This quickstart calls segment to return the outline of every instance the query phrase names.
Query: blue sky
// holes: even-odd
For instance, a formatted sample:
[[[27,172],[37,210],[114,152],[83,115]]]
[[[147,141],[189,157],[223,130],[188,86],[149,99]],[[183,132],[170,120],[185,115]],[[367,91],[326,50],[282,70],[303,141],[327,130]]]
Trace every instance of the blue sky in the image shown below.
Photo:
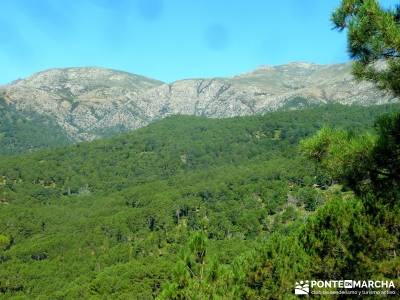
[[[334,0],[199,0],[195,1],[189,0],[1,0],[0,27],[0,85],[41,70],[56,67],[83,66],[99,66],[123,70],[147,76],[168,82],[185,78],[198,77],[229,76],[248,71],[264,64],[274,65],[295,61],[308,61],[318,63],[335,63],[347,61],[346,36],[333,30],[329,20],[331,12],[341,2]],[[385,0],[386,5],[398,2]]]

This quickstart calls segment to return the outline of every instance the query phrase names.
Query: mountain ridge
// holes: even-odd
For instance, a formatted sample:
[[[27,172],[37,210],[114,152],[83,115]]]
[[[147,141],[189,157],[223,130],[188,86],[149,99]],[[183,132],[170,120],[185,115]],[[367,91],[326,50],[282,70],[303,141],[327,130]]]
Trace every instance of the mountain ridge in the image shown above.
[[[322,65],[304,62],[293,62],[285,65],[269,66],[261,66],[249,72],[230,77],[200,78],[184,79],[169,83],[127,72],[104,68],[88,67],[57,68],[41,71],[21,80],[15,81],[0,88],[6,102],[22,114],[34,112],[51,118],[64,129],[70,138],[76,141],[90,140],[116,132],[140,128],[154,121],[170,115],[178,114],[202,116],[218,118],[259,114],[284,108],[294,109],[306,106],[330,103],[369,105],[389,103],[399,101],[392,94],[376,89],[371,83],[357,82],[351,74],[351,64]]]

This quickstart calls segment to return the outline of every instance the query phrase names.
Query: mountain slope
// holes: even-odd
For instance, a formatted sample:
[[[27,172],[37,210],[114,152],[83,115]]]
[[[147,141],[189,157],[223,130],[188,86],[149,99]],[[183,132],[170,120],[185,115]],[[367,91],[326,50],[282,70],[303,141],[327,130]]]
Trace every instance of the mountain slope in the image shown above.
[[[27,79],[15,81],[4,88],[4,97],[7,102],[23,113],[34,112],[51,117],[65,130],[70,137],[76,140],[89,140],[95,138],[97,130],[110,129],[117,127],[138,128],[148,123],[144,114],[139,111],[130,111],[124,110],[124,105],[148,89],[160,86],[161,82],[136,75],[118,71],[100,68],[69,68],[65,69],[53,69],[35,74]]]
[[[375,117],[385,112],[399,110],[399,106],[347,107],[339,105],[329,105],[305,110],[269,113],[263,116],[240,117],[220,120],[186,116],[175,116],[159,121],[139,130],[111,138],[73,145],[64,148],[43,150],[0,160],[0,235],[3,239],[0,245],[0,286],[0,297],[11,298],[75,299],[79,298],[152,299],[171,276],[181,249],[191,232],[201,230],[207,233],[209,241],[208,256],[217,255],[227,264],[237,255],[254,248],[255,243],[276,232],[286,233],[302,224],[315,208],[324,202],[324,194],[316,186],[325,185],[326,177],[298,154],[298,141],[312,134],[324,124],[360,131],[371,126]]]
[[[170,115],[179,114],[202,116],[217,118],[258,114],[285,108],[297,108],[306,106],[330,103],[370,105],[387,103],[397,101],[392,95],[377,90],[369,83],[358,83],[351,77],[351,64],[327,65],[320,65],[305,63],[293,63],[285,65],[272,67],[262,67],[252,72],[229,78],[197,79],[182,80],[168,84],[136,75],[102,68],[80,68],[54,69],[37,73],[26,79],[20,80],[3,87],[7,103],[22,112],[34,112],[51,117],[63,128],[71,138],[78,141],[88,140],[126,130],[139,128],[153,121]]]
[[[17,153],[46,148],[61,146],[69,144],[72,142],[63,129],[52,119],[47,116],[36,113],[35,112],[22,114],[5,103],[4,99],[0,96],[0,155],[5,154],[17,154]]]

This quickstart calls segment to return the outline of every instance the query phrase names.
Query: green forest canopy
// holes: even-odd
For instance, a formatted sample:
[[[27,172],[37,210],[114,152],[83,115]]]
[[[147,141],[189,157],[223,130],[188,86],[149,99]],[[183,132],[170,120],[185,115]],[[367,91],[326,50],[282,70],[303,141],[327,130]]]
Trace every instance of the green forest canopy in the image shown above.
[[[369,218],[362,200],[334,183],[337,179],[329,171],[301,155],[298,142],[309,137],[324,126],[360,133],[376,134],[372,127],[376,116],[399,109],[399,105],[364,107],[350,107],[332,105],[296,111],[270,113],[263,116],[244,117],[221,120],[182,116],[171,117],[136,131],[109,139],[3,158],[0,162],[0,293],[6,296],[37,297],[52,299],[101,297],[150,299],[154,297],[183,299],[217,297],[228,299],[243,297],[254,299],[292,295],[293,284],[299,275],[339,277],[347,272],[392,277],[396,263],[389,255],[397,243],[397,233],[389,232]],[[360,249],[347,243],[354,240],[382,241],[383,236],[385,245],[371,243],[370,247]],[[367,258],[379,251],[380,259],[371,265],[367,259],[355,264],[354,251]],[[396,221],[396,216],[392,214],[391,224]],[[340,235],[335,234],[340,225]]]
[[[400,234],[400,120],[399,105],[367,107],[346,107],[334,105],[296,111],[271,113],[261,116],[215,120],[179,116],[166,119],[134,132],[113,138],[56,149],[44,150],[12,157],[4,155],[0,162],[0,295],[6,297],[61,299],[66,298],[208,299],[288,299],[296,297],[292,293],[295,281],[306,278],[327,279],[394,279],[399,294],[400,260],[398,254]],[[348,29],[349,52],[356,61],[354,75],[374,82],[383,88],[399,94],[399,10],[383,10],[376,1],[344,0],[331,18],[338,29]],[[375,69],[376,61],[386,60],[387,69]],[[22,143],[15,150],[28,147]]]

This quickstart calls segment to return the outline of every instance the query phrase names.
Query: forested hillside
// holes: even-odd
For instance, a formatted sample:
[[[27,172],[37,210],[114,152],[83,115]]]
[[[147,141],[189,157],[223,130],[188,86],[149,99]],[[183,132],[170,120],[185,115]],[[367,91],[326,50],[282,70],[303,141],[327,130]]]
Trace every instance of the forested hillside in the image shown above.
[[[211,119],[183,116],[170,117],[133,132],[108,139],[9,157],[3,157],[0,161],[0,296],[50,299],[77,298],[150,299],[158,296],[162,298],[190,299],[194,290],[199,297],[224,297],[231,300],[238,296],[253,299],[292,293],[295,276],[304,271],[304,279],[309,273],[339,276],[346,272],[345,264],[355,261],[348,257],[348,261],[336,260],[344,266],[337,266],[335,262],[334,243],[327,230],[326,236],[332,245],[320,245],[324,216],[332,212],[340,212],[339,220],[331,219],[333,223],[362,218],[363,210],[350,188],[343,190],[329,168],[315,164],[301,153],[298,142],[310,137],[324,126],[350,131],[354,135],[367,132],[373,136],[374,119],[381,114],[400,110],[398,105],[363,107],[330,105],[296,111],[268,113],[263,116]],[[347,237],[367,229],[349,224],[342,233]],[[377,227],[369,238],[373,240],[387,235]],[[388,265],[378,265],[391,272],[396,261],[388,260]],[[305,241],[314,245],[309,252],[303,254]],[[322,257],[327,267],[323,270],[317,269],[323,265],[318,259]],[[385,247],[392,250],[396,236]],[[303,145],[303,153],[316,143]],[[348,199],[342,206],[337,203],[343,197]],[[302,229],[302,240],[295,234]],[[368,257],[368,250],[360,253]]]
[[[12,106],[6,104],[0,93],[0,154],[15,154],[39,149],[66,145],[72,142],[67,136],[63,129],[53,120],[44,116],[33,112],[24,114],[13,109]]]

